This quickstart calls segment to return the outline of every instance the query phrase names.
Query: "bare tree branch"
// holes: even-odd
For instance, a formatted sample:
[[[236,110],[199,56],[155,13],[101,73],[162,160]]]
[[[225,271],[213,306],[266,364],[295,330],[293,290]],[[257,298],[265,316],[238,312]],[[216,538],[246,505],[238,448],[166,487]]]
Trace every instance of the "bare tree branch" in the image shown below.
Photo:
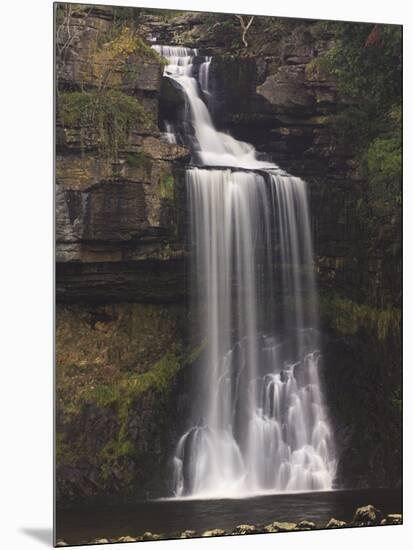
[[[93,9],[93,6],[86,12],[82,18],[82,24],[78,24],[77,28],[73,28],[72,22],[73,24],[72,18],[81,14],[83,9],[77,8],[70,4],[66,4],[64,8],[64,15],[61,23],[56,30],[56,57],[58,68],[56,72],[56,88],[58,91],[59,76],[68,61],[68,56],[69,50],[72,55],[79,56],[75,49],[70,49],[73,43],[84,31]]]
[[[80,12],[79,8],[77,11],[70,3],[69,5],[65,6],[66,12],[62,22],[57,29],[56,34],[57,38],[56,43],[58,56],[61,58],[62,62],[65,62],[66,53],[74,40],[83,32],[84,28],[87,24],[88,20],[93,8],[90,8],[86,13],[83,19],[83,28],[79,28],[71,32],[71,20],[75,13]],[[64,38],[64,31],[66,31],[66,41],[61,45],[59,45],[60,40]]]
[[[247,32],[251,25],[253,21],[255,16],[251,16],[247,24],[245,23],[244,18],[244,17],[240,15],[236,15],[240,22],[242,30],[242,41],[244,45],[247,49],[248,43],[246,39],[246,36]]]

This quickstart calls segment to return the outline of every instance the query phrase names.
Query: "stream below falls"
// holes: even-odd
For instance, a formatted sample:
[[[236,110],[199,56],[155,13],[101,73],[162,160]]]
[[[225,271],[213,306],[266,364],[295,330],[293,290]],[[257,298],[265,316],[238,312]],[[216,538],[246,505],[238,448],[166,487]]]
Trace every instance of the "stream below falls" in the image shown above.
[[[388,489],[358,489],[360,490],[320,491],[307,493],[264,495],[243,499],[168,500],[144,501],[122,506],[92,507],[57,511],[57,536],[72,544],[78,544],[90,541],[98,537],[140,536],[145,532],[162,533],[171,538],[188,529],[201,533],[206,530],[217,528],[230,530],[241,524],[267,524],[274,521],[297,522],[303,520],[311,521],[322,528],[331,517],[350,522],[357,507],[367,504],[373,504],[385,514],[402,512],[402,498],[400,490]]]

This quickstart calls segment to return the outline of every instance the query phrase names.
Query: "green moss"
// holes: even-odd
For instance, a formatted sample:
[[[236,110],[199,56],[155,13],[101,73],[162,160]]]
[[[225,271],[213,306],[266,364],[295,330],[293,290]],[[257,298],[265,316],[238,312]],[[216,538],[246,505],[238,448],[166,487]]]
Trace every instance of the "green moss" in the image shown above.
[[[342,335],[353,335],[362,330],[374,335],[379,341],[383,342],[390,338],[400,339],[400,330],[401,314],[399,309],[395,308],[380,309],[371,307],[364,304],[360,304],[333,294],[328,296],[322,296],[320,303],[320,307],[322,316],[327,319],[329,323],[336,332]]]
[[[180,307],[134,304],[130,305],[98,307],[62,306],[58,308],[57,325],[57,387],[58,439],[57,451],[59,464],[79,465],[85,461],[93,466],[99,474],[97,482],[102,490],[113,490],[114,484],[133,490],[137,477],[143,468],[150,467],[155,452],[152,443],[164,430],[176,377],[179,371],[186,363],[187,354],[182,351],[179,336]],[[101,420],[85,434],[81,428],[97,415]],[[145,418],[140,418],[141,411]]]
[[[81,401],[87,403],[94,403],[101,407],[106,407],[116,404],[122,407],[127,403],[130,404],[137,397],[144,393],[149,392],[165,395],[169,388],[171,380],[177,372],[180,364],[177,356],[171,353],[167,353],[160,361],[153,365],[151,369],[144,373],[136,373],[130,372],[123,375],[122,377],[110,384],[99,384],[83,393],[81,397]]]
[[[324,126],[328,126],[331,122],[331,117],[327,115],[322,115],[318,116],[310,117],[309,122],[314,125]]]
[[[377,226],[382,223],[385,216],[389,222],[394,216],[399,217],[401,198],[401,129],[402,39],[401,26],[380,24],[343,22],[325,22],[322,27],[334,36],[334,45],[326,54],[311,61],[306,68],[307,78],[316,77],[319,66],[325,69],[337,83],[339,95],[338,110],[334,126],[339,146],[352,158],[352,168],[357,178],[367,180],[368,186],[363,198],[366,211],[363,222],[373,241],[377,236]]]
[[[165,58],[161,56],[146,42],[141,39],[139,39],[135,53],[137,53],[140,55],[159,62],[163,65],[168,64],[168,62]]]
[[[112,487],[114,476],[116,471],[116,483],[131,489],[136,481],[136,469],[134,463],[146,468],[146,461],[151,460],[151,449],[143,450],[131,432],[130,423],[140,409],[140,403],[153,410],[153,419],[157,427],[166,419],[167,404],[173,387],[173,381],[182,366],[193,363],[201,354],[206,344],[205,340],[198,346],[186,353],[182,353],[178,346],[163,356],[151,366],[147,372],[140,373],[120,371],[117,378],[110,383],[97,384],[83,392],[76,394],[76,399],[71,402],[71,412],[78,417],[86,412],[85,406],[95,405],[106,411],[104,416],[110,419],[109,430],[101,448],[91,448],[80,433],[75,439],[71,438],[71,446],[66,444],[65,433],[58,433],[57,456],[58,464],[75,464],[85,458],[97,467],[99,474],[99,482],[102,489]],[[75,378],[87,366],[79,367],[68,365],[61,371]],[[66,417],[67,426],[72,426],[72,419]],[[59,429],[66,429],[64,425]]]
[[[401,174],[401,161],[400,140],[393,137],[386,138],[376,138],[370,146],[368,152],[368,163],[369,169],[374,176],[389,180],[395,172],[399,178]]]
[[[138,99],[115,90],[107,90],[105,91],[77,92],[63,92],[58,95],[58,117],[65,126],[72,126],[79,127],[83,136],[87,130],[97,134],[98,146],[102,154],[108,157],[117,157],[119,148],[126,144],[131,130],[136,123],[151,124],[151,118]]]
[[[189,365],[193,364],[201,355],[205,349],[207,344],[207,340],[205,337],[200,344],[200,345],[191,350],[186,359],[185,363]]]
[[[102,448],[99,454],[101,461],[100,471],[103,479],[106,480],[111,477],[114,466],[120,462],[123,458],[128,457],[133,458],[136,454],[133,444],[130,440],[121,438],[119,439],[112,439]]]
[[[56,462],[58,465],[63,464],[70,465],[74,465],[77,461],[79,459],[79,455],[75,446],[71,440],[70,445],[66,440],[66,434],[61,432],[56,432],[55,446],[55,450]]]
[[[133,417],[135,404],[137,400],[144,397],[156,404],[156,408],[160,411],[164,407],[172,387],[172,382],[183,362],[180,354],[176,350],[166,354],[150,368],[147,372],[138,374],[133,372],[120,373],[119,377],[109,384],[97,384],[86,389],[65,405],[66,421],[70,423],[70,417],[80,415],[86,405],[95,405],[103,409],[110,409],[115,413],[116,427],[106,444],[98,452],[96,458],[103,483],[112,478],[114,468],[123,469],[125,458],[139,459],[139,453],[129,432],[129,421]],[[66,444],[64,433],[58,433],[56,451],[58,464],[73,464],[82,457],[85,451],[82,447],[82,437],[73,442],[73,450]],[[128,473],[127,468],[123,473],[123,483],[128,482]]]
[[[159,186],[160,197],[165,199],[172,200],[174,199],[174,179],[172,175],[168,174],[161,178]]]
[[[305,73],[306,79],[311,81],[318,80],[327,79],[329,75],[329,66],[328,59],[323,56],[315,57],[306,65],[305,69]]]
[[[377,208],[384,212],[390,207],[392,213],[394,213],[394,209],[400,206],[401,202],[402,160],[401,146],[402,142],[401,121],[401,105],[394,105],[387,114],[387,130],[383,134],[372,141],[369,145],[365,154],[369,181],[370,181],[370,190],[371,196]]]
[[[401,67],[401,27],[397,25],[384,25],[364,24],[348,22],[335,22],[330,24],[335,36],[335,46],[327,53],[326,58],[330,72],[337,80],[341,92],[362,102],[375,103],[379,109],[388,107],[396,100],[400,100],[401,81],[400,77]],[[380,121],[371,121],[375,124]],[[375,34],[375,39],[371,40]]]
[[[125,19],[115,18],[115,22],[106,32],[102,33],[98,36],[97,47],[98,45],[97,56],[101,51],[106,56],[110,55],[112,63],[118,61],[124,62],[129,55],[136,54],[144,61],[153,60],[160,61],[160,56],[138,33],[133,21],[133,14],[128,14]]]
[[[102,407],[114,406],[117,412],[118,428],[115,437],[108,442],[99,453],[100,469],[103,480],[107,480],[111,477],[114,466],[119,465],[125,457],[137,458],[137,452],[134,444],[129,435],[128,424],[133,406],[136,399],[144,394],[150,394],[159,402],[164,402],[170,392],[172,380],[180,368],[180,361],[176,355],[167,354],[147,372],[142,374],[130,374],[124,377],[112,386],[101,386],[94,389],[87,397],[87,401],[92,401]]]
[[[126,157],[127,163],[132,167],[138,168],[142,168],[149,174],[152,166],[152,162],[150,158],[143,152],[138,152],[134,153],[128,153]]]

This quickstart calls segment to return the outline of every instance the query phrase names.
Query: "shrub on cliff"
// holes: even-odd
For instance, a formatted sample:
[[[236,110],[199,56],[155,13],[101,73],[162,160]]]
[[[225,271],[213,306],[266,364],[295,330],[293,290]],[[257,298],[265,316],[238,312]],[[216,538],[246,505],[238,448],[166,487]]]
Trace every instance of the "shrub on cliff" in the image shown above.
[[[334,22],[334,27],[337,38],[336,46],[330,50],[326,57],[326,64],[330,72],[337,80],[342,96],[347,97],[351,106],[341,112],[337,119],[338,138],[343,146],[350,149],[356,162],[356,169],[369,183],[369,204],[379,216],[394,214],[400,204],[401,194],[401,27],[394,25],[380,25],[352,23],[346,22],[340,23]]]
[[[106,90],[102,91],[76,92],[63,92],[59,94],[57,103],[58,111],[58,117],[64,126],[80,128],[81,136],[88,130],[96,132],[99,152],[108,157],[116,158],[120,148],[126,144],[132,128],[138,123],[150,124],[151,120],[149,113],[145,110],[140,101],[134,97],[128,95],[116,90]]]

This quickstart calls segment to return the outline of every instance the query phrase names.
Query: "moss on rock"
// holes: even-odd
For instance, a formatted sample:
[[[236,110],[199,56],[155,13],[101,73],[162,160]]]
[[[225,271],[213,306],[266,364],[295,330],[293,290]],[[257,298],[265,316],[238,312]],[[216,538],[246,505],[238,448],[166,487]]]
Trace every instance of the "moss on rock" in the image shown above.
[[[167,199],[172,201],[174,198],[174,179],[172,175],[168,174],[163,177],[160,181],[160,186],[159,184],[161,198]]]
[[[376,337],[381,342],[385,341],[390,337],[400,341],[400,336],[401,314],[400,309],[392,307],[381,309],[372,307],[366,304],[360,304],[336,294],[323,294],[320,301],[321,314],[330,326],[339,334],[345,336],[353,335],[363,330]]]
[[[154,123],[149,112],[148,113],[138,99],[117,90],[107,90],[105,91],[75,92],[61,92],[58,97],[58,117],[64,126],[80,128],[82,138],[87,131],[95,133],[98,147],[101,154],[105,156],[117,158],[119,149],[127,144],[130,133],[134,126],[138,123],[149,125]]]
[[[59,497],[75,498],[106,494],[126,493],[142,490],[143,484],[153,482],[147,471],[150,464],[155,474],[165,470],[161,466],[165,458],[165,431],[176,376],[187,361],[181,333],[181,308],[177,306],[158,306],[147,304],[115,304],[111,306],[58,305],[57,314],[56,384],[57,388],[57,430],[56,451]]]

